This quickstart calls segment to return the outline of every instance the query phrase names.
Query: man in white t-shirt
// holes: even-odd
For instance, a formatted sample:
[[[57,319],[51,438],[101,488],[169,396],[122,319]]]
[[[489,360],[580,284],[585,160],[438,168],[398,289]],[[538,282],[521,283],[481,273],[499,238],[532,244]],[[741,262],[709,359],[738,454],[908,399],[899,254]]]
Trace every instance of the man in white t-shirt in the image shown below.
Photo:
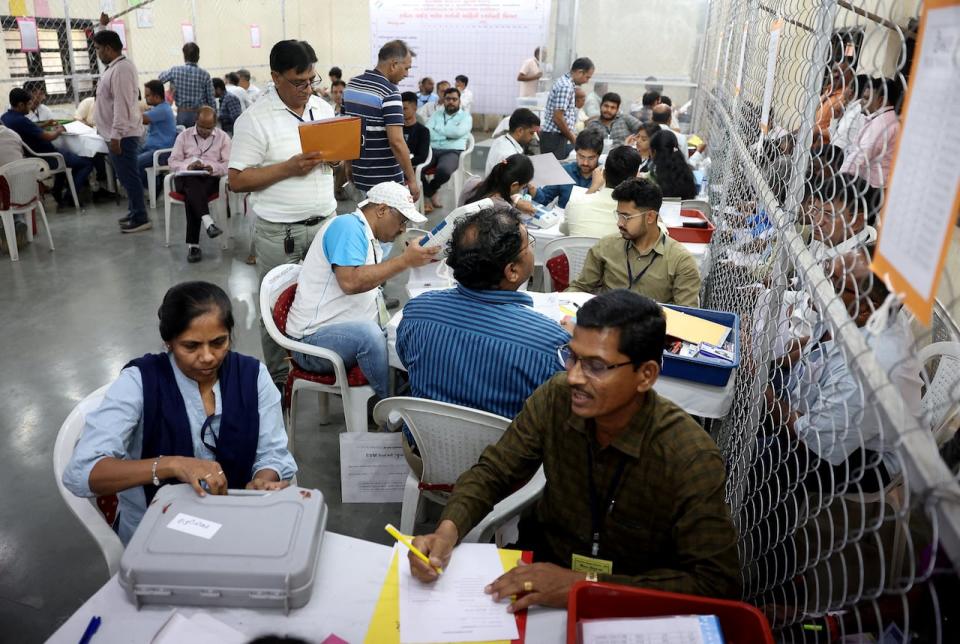
[[[637,176],[641,160],[640,153],[631,146],[622,145],[613,149],[608,155],[604,166],[598,169],[604,183],[599,184],[598,172],[594,172],[594,184],[587,193],[573,194],[567,203],[564,221],[560,227],[560,232],[567,235],[600,238],[619,233],[618,203],[613,197],[613,190],[622,182]]]
[[[418,224],[428,221],[416,208],[407,187],[394,181],[374,185],[367,193],[367,199],[358,203],[358,211],[335,217],[322,228],[306,255],[298,281],[297,293],[289,313],[286,330],[288,336],[312,345],[329,349],[341,356],[348,370],[357,364],[380,399],[388,396],[388,363],[386,339],[383,327],[389,319],[381,293],[382,284],[400,272],[429,263],[439,251],[439,247],[426,248],[412,240],[401,254],[385,261],[381,242],[391,242],[404,232],[409,221]],[[330,361],[295,352],[292,359],[302,368],[319,373],[332,373]]]
[[[537,47],[534,52],[534,56],[524,61],[518,73],[517,80],[520,86],[519,96],[524,97],[531,97],[536,95],[538,87],[538,81],[543,75],[543,71],[540,62],[543,58],[541,56],[541,48]]]
[[[540,129],[540,118],[528,108],[518,108],[511,115],[508,126],[509,130],[506,134],[495,138],[488,154],[484,172],[484,176],[489,175],[494,166],[510,156],[517,154],[526,154],[526,148]]]
[[[331,106],[314,94],[316,53],[306,41],[284,40],[274,46],[270,55],[271,76],[276,90],[263,95],[236,119],[229,163],[229,181],[232,191],[251,193],[251,207],[256,216],[254,237],[259,279],[277,265],[301,261],[323,220],[336,213],[332,167],[323,161],[319,153],[303,153],[299,136],[300,123],[335,117]],[[275,382],[281,385],[287,380],[286,352],[271,339],[261,324],[261,338],[265,362]]]
[[[466,75],[457,75],[455,78],[455,86],[460,92],[460,107],[464,112],[471,113],[474,101],[474,95],[472,90],[468,89],[469,79]],[[443,97],[442,95],[441,95],[441,102]]]

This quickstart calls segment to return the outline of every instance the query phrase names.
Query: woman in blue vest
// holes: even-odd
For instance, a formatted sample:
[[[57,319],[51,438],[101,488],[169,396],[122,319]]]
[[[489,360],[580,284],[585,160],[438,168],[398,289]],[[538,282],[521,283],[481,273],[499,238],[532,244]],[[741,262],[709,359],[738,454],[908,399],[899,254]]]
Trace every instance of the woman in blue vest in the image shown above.
[[[200,494],[226,494],[228,487],[266,490],[286,488],[297,467],[289,451],[282,416],[280,395],[265,366],[257,360],[231,351],[233,318],[230,300],[220,287],[206,282],[186,282],[169,289],[158,311],[160,335],[166,346],[166,353],[148,354],[129,362],[109,388],[101,405],[86,417],[84,430],[62,479],[74,494],[84,497],[119,494],[119,515],[115,528],[124,544],[128,542],[160,484],[178,482],[189,483]]]

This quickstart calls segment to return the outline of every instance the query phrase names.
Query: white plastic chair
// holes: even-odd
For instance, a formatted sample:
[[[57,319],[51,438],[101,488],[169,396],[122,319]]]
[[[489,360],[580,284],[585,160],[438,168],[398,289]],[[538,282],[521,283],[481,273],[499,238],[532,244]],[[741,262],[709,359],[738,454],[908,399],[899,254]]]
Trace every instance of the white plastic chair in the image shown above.
[[[952,422],[960,411],[960,400],[957,395],[960,390],[960,342],[943,341],[930,344],[922,348],[917,356],[922,366],[934,360],[938,360],[937,368],[932,378],[927,377],[927,373],[923,374],[925,389],[921,402],[924,420],[931,430],[938,445],[941,445],[951,438],[950,431]]]
[[[46,162],[34,157],[10,162],[0,168],[0,178],[6,181],[9,188],[9,203],[0,203],[0,212],[11,260],[19,261],[19,251],[16,240],[14,214],[23,214],[26,219],[28,240],[33,241],[33,227],[30,215],[36,209],[46,233],[50,250],[54,250],[54,244],[42,200],[40,197],[38,181],[49,177],[51,172]]]
[[[172,153],[173,148],[165,148],[163,149],[155,150],[153,154],[153,161],[152,166],[144,169],[147,177],[148,193],[148,197],[151,209],[156,209],[157,205],[156,200],[156,192],[155,188],[156,178],[161,172],[169,172],[169,166],[160,163],[160,155]]]
[[[226,223],[227,193],[227,176],[225,175],[220,178],[218,195],[216,199],[211,201],[210,215],[223,230],[221,249],[227,249],[230,235],[229,228]],[[174,196],[173,185],[174,173],[170,172],[165,176],[163,185],[164,205],[165,246],[170,247],[170,232],[171,210],[173,205],[184,205],[184,200]]]
[[[588,252],[597,242],[598,238],[573,236],[560,238],[550,241],[545,245],[543,253],[544,260],[543,283],[544,292],[553,292],[553,281],[546,264],[551,258],[562,254],[567,256],[569,265],[568,283],[577,278],[582,270]]]
[[[504,417],[470,408],[436,401],[409,397],[394,397],[380,401],[374,409],[374,419],[379,426],[400,418],[412,434],[423,460],[423,475],[419,481],[411,471],[406,481],[401,514],[400,532],[412,535],[421,503],[424,498],[442,505],[446,504],[453,485],[458,477],[476,463],[485,448],[498,440],[512,421]]]
[[[73,176],[72,169],[68,167],[62,154],[58,152],[42,153],[36,153],[28,146],[26,142],[21,141],[23,147],[31,156],[44,159],[55,159],[57,162],[57,168],[49,168],[49,176],[63,173],[66,177],[74,205],[79,215],[81,211]]]
[[[281,295],[290,287],[297,283],[301,267],[297,264],[284,264],[274,268],[264,276],[260,289],[260,311],[262,320],[271,338],[289,352],[298,352],[325,359],[332,363],[334,370],[334,381],[330,385],[297,377],[293,379],[287,421],[289,451],[294,452],[294,441],[297,393],[304,390],[315,391],[320,394],[321,424],[327,423],[328,394],[339,395],[342,400],[347,432],[362,432],[368,430],[367,417],[367,402],[374,394],[374,390],[368,385],[350,386],[348,382],[348,372],[341,357],[333,351],[288,338],[278,327],[274,319],[274,308]]]
[[[81,436],[87,414],[99,406],[109,386],[105,385],[83,399],[71,412],[62,424],[57,436],[53,453],[53,465],[56,484],[65,503],[95,540],[103,555],[107,565],[108,573],[111,578],[118,570],[124,546],[97,506],[95,498],[85,498],[77,497],[65,487],[62,481],[63,473]]]
[[[460,198],[466,178],[470,174],[466,169],[475,147],[475,139],[473,134],[468,134],[467,147],[459,156],[457,169],[453,174],[451,178],[454,192],[453,204],[459,203]]]
[[[419,197],[416,204],[416,207],[419,212],[423,212],[423,186],[422,173],[425,168],[429,166],[432,161],[432,147],[428,147],[428,154],[423,163],[417,165],[414,169],[415,180],[419,190]]]
[[[495,505],[492,511],[483,519],[461,540],[465,543],[486,543],[495,542],[498,547],[504,547],[513,541],[507,538],[508,526],[520,517],[523,512],[541,497],[546,481],[542,465],[530,480],[522,487]]]
[[[681,209],[685,209],[696,210],[704,214],[707,220],[712,222],[711,212],[712,212],[710,204],[704,200],[692,199],[694,200],[681,200]]]

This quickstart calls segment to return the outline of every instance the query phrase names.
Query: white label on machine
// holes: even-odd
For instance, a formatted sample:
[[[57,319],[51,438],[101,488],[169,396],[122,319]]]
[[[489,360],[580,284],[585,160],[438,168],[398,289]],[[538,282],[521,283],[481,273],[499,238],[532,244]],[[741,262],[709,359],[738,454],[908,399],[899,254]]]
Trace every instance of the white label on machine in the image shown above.
[[[222,524],[206,520],[190,515],[183,513],[178,513],[171,522],[167,524],[168,528],[199,537],[207,539],[211,539],[219,530],[222,526]]]

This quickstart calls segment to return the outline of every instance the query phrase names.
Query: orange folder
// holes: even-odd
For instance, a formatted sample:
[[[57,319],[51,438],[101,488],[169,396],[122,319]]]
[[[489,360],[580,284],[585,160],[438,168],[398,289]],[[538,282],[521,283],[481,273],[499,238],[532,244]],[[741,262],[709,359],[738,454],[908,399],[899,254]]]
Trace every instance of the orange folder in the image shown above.
[[[303,153],[318,152],[322,154],[324,160],[333,162],[356,159],[360,157],[361,141],[361,119],[357,117],[338,117],[303,123],[299,127],[299,134]]]

